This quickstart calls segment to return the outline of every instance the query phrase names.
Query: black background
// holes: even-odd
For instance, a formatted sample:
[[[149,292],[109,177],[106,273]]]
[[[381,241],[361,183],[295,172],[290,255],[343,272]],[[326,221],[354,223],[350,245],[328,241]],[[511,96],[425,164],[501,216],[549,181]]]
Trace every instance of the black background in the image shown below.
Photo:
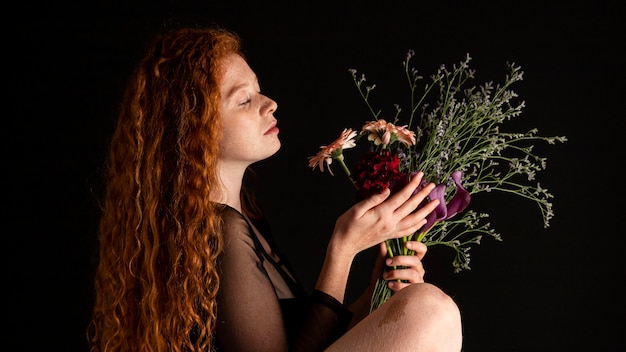
[[[257,165],[263,188],[259,193],[267,209],[278,241],[308,288],[312,288],[335,219],[351,202],[352,191],[342,178],[309,170],[306,158],[335,138],[344,127],[358,128],[369,117],[347,70],[354,67],[376,85],[380,108],[391,114],[404,89],[401,63],[409,49],[416,50],[415,66],[425,74],[433,73],[440,64],[456,64],[469,52],[478,82],[503,80],[508,60],[520,64],[526,75],[514,89],[527,104],[523,114],[510,125],[523,131],[535,126],[543,136],[566,135],[568,143],[537,148],[548,160],[548,167],[537,179],[554,194],[555,217],[545,230],[537,207],[524,200],[494,194],[472,202],[492,214],[491,225],[503,235],[503,243],[487,239],[472,249],[472,270],[453,274],[450,253],[432,246],[426,258],[427,279],[438,284],[458,301],[465,322],[465,351],[626,351],[624,295],[624,193],[622,171],[624,159],[624,10],[619,1],[455,2],[385,1],[385,5],[294,3],[270,4],[243,2],[157,2],[26,3],[5,12],[4,64],[5,104],[3,181],[5,189],[2,269],[4,302],[2,349],[9,351],[85,351],[85,329],[89,316],[102,167],[123,86],[149,35],[171,23],[216,23],[240,33],[251,65],[260,78],[263,91],[280,103],[277,115],[283,147],[277,155]],[[357,288],[363,284],[365,255],[356,264],[350,287]]]

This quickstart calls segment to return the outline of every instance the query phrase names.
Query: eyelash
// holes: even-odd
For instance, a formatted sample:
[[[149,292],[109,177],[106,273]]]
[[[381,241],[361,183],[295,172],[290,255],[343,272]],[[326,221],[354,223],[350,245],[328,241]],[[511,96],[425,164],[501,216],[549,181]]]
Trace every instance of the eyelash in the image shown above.
[[[248,97],[245,101],[239,104],[241,106],[245,106],[250,104],[252,100],[252,97]],[[259,90],[257,93],[261,93]]]

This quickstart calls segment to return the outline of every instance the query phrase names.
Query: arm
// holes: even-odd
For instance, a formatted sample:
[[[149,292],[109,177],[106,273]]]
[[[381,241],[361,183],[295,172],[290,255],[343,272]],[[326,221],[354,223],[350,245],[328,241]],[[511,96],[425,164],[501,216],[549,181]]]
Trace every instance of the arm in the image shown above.
[[[224,219],[223,251],[219,258],[220,274],[220,287],[217,298],[218,308],[218,320],[216,334],[222,351],[287,351],[287,339],[279,302],[271,282],[258,255],[247,224],[242,216],[231,209]]]
[[[419,183],[420,177],[416,177],[404,189],[390,197],[388,189],[353,206],[337,220],[315,289],[321,294],[314,295],[308,315],[304,320],[304,327],[293,347],[293,351],[320,351],[332,342],[343,323],[342,306],[350,267],[356,254],[389,238],[405,236],[414,232],[425,223],[424,217],[433,210],[437,202],[433,201],[420,210],[413,212],[435,185],[430,185],[411,197],[413,191]],[[221,257],[220,289],[218,295],[218,318],[217,337],[224,351],[249,351],[287,351],[287,338],[279,303],[270,280],[258,258],[243,218],[233,222],[226,222],[224,238],[224,251]]]
[[[299,321],[288,322],[299,328],[297,334],[290,336],[287,331],[295,326],[287,327],[281,306],[268,272],[264,269],[262,255],[257,252],[250,228],[242,216],[234,210],[226,208],[224,218],[224,245],[219,264],[220,268],[220,288],[218,294],[218,322],[216,334],[220,351],[282,351],[313,352],[322,351],[343,333],[352,317],[352,313],[344,308],[342,304],[332,297],[320,291],[314,291],[306,308],[301,312]],[[291,308],[301,311],[300,306]],[[290,337],[294,339],[290,345],[289,341]]]
[[[417,177],[412,178],[411,182],[400,191],[391,196],[388,189],[358,203],[337,219],[321,271],[315,288],[334,297],[339,301],[343,302],[348,277],[352,261],[359,252],[385,241],[386,239],[403,237],[412,234],[425,224],[425,217],[439,204],[435,199],[416,211],[418,206],[434,188],[434,184],[430,184],[413,194],[421,181],[423,174],[419,173]],[[400,260],[399,256],[396,260]]]

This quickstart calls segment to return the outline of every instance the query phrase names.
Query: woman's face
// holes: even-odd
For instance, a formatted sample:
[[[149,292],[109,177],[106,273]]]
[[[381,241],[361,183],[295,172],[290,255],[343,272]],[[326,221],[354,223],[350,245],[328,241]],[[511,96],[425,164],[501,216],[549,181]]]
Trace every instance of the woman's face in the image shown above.
[[[221,61],[223,75],[219,87],[221,96],[220,117],[222,132],[222,139],[220,143],[220,163],[229,163],[233,166],[240,164],[245,167],[257,161],[262,160],[276,153],[281,146],[278,136],[277,120],[273,115],[277,108],[277,103],[273,100],[260,93],[259,83],[255,74],[244,59],[236,54],[230,54]]]

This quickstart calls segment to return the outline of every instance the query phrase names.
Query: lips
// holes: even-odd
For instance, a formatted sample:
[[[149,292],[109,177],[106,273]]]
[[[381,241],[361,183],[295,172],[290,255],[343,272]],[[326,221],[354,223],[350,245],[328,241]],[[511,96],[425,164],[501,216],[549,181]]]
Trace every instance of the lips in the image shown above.
[[[265,131],[265,135],[270,134],[274,134],[279,132],[279,129],[275,126],[277,126],[277,122],[275,120],[270,126],[266,132]]]

